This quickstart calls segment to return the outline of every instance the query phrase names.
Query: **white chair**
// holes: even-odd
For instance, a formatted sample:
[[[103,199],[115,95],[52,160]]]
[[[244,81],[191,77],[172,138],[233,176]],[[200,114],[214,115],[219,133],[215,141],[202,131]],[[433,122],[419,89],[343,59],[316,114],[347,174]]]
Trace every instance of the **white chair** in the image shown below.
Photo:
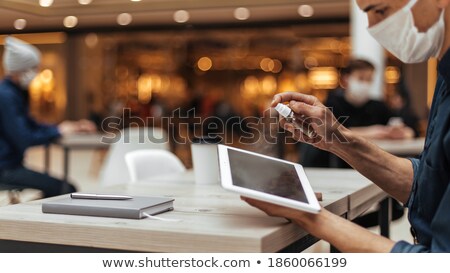
[[[153,149],[168,150],[170,149],[167,135],[161,128],[145,127],[138,127],[134,128],[129,128],[122,130],[120,136],[118,136],[118,140],[112,144],[107,153],[100,172],[100,184],[102,187],[120,184],[129,183],[130,179],[129,173],[125,161],[125,155],[129,152],[137,150],[144,150]]]
[[[125,159],[131,179],[132,183],[154,176],[159,175],[175,173],[183,173],[186,169],[185,167],[178,157],[172,153],[168,151],[162,150],[139,150],[137,151],[133,151],[126,154]]]

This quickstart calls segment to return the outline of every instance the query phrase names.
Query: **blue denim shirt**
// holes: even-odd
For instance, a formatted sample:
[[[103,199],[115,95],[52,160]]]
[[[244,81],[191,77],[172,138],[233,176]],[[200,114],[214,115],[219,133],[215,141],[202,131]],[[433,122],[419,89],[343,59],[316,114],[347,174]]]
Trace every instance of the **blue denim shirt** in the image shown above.
[[[448,50],[440,62],[438,68],[439,74],[430,114],[424,150],[419,158],[410,159],[412,163],[414,172],[414,180],[411,193],[408,201],[405,205],[409,208],[409,220],[416,235],[418,244],[413,245],[403,241],[396,243],[391,252],[450,252],[450,188],[449,184],[450,176],[450,60],[450,50]]]
[[[24,91],[7,78],[0,83],[0,171],[7,169],[16,167],[22,164],[25,150],[29,147],[35,145],[40,145],[49,143],[55,138],[60,136],[57,127],[38,123],[29,115],[29,109],[27,100]]]

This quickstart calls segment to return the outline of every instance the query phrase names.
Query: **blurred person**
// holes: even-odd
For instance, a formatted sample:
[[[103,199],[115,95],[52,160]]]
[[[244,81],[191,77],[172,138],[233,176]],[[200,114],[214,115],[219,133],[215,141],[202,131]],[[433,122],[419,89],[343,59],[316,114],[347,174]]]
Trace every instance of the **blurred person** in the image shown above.
[[[41,58],[41,54],[37,48],[18,39],[11,37],[6,37],[3,58],[3,64],[6,76],[0,83],[0,183],[38,189],[44,193],[44,197],[49,197],[75,191],[75,187],[68,183],[50,176],[30,170],[23,165],[24,154],[29,147],[37,145],[45,145],[62,136],[78,132],[86,132],[95,131],[95,125],[89,121],[85,120],[77,122],[64,121],[57,126],[43,124],[36,122],[29,114],[29,96],[28,89],[33,79],[37,76]]]
[[[412,129],[414,133],[414,137],[420,137],[420,125],[419,118],[411,107],[411,102],[408,89],[407,89],[403,80],[400,80],[400,85],[398,89],[393,92],[389,97],[388,95],[387,103],[393,116],[388,123],[392,125],[397,124],[406,126]]]
[[[372,99],[370,94],[373,84],[373,79],[375,68],[373,64],[363,59],[355,59],[350,61],[346,68],[342,69],[341,74],[341,87],[335,91],[330,93],[325,104],[328,107],[332,108],[333,114],[337,117],[349,117],[345,120],[342,120],[342,124],[360,135],[370,139],[399,139],[410,138],[414,135],[411,128],[405,127],[391,126],[388,121],[394,116],[388,106],[382,101]]]
[[[297,139],[333,153],[342,159],[385,191],[409,208],[409,220],[412,226],[411,231],[416,243],[412,244],[402,241],[396,242],[373,233],[324,209],[317,214],[312,214],[248,198],[242,198],[251,205],[265,211],[268,215],[288,218],[316,237],[327,241],[343,252],[450,252],[450,187],[450,96],[448,86],[450,82],[450,27],[445,27],[450,24],[450,0],[357,0],[359,7],[367,14],[369,23],[369,32],[384,47],[404,62],[412,63],[425,61],[431,57],[439,57],[438,78],[430,114],[424,150],[419,158],[401,158],[387,153],[360,135],[339,124],[331,111],[327,108],[315,97],[297,93],[284,93],[275,95],[272,106],[284,102],[288,102],[298,118],[304,122],[303,126],[312,128],[316,134],[310,138],[283,120],[279,124],[293,134]],[[317,120],[326,123],[319,125]]]

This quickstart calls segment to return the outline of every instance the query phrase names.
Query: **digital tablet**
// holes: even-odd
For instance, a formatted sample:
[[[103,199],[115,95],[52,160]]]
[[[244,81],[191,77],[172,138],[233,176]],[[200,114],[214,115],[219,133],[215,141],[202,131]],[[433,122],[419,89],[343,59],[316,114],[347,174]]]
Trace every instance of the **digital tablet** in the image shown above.
[[[321,208],[302,166],[298,164],[251,152],[223,145],[218,145],[218,152],[221,182],[222,186],[226,189],[247,197],[313,213],[318,213]]]

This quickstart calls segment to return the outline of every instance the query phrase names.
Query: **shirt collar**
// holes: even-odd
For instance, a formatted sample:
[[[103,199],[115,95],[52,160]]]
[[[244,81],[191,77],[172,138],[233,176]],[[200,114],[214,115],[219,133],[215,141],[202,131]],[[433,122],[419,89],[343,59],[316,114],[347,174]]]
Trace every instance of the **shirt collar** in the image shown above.
[[[21,89],[21,87],[12,80],[11,79],[9,76],[6,76],[4,80],[10,85],[16,88],[17,89]]]
[[[14,88],[18,92],[20,96],[24,98],[25,102],[28,103],[29,98],[29,94],[28,90],[22,88],[17,84],[13,81],[12,81],[10,77],[6,76],[4,80],[5,82]]]

